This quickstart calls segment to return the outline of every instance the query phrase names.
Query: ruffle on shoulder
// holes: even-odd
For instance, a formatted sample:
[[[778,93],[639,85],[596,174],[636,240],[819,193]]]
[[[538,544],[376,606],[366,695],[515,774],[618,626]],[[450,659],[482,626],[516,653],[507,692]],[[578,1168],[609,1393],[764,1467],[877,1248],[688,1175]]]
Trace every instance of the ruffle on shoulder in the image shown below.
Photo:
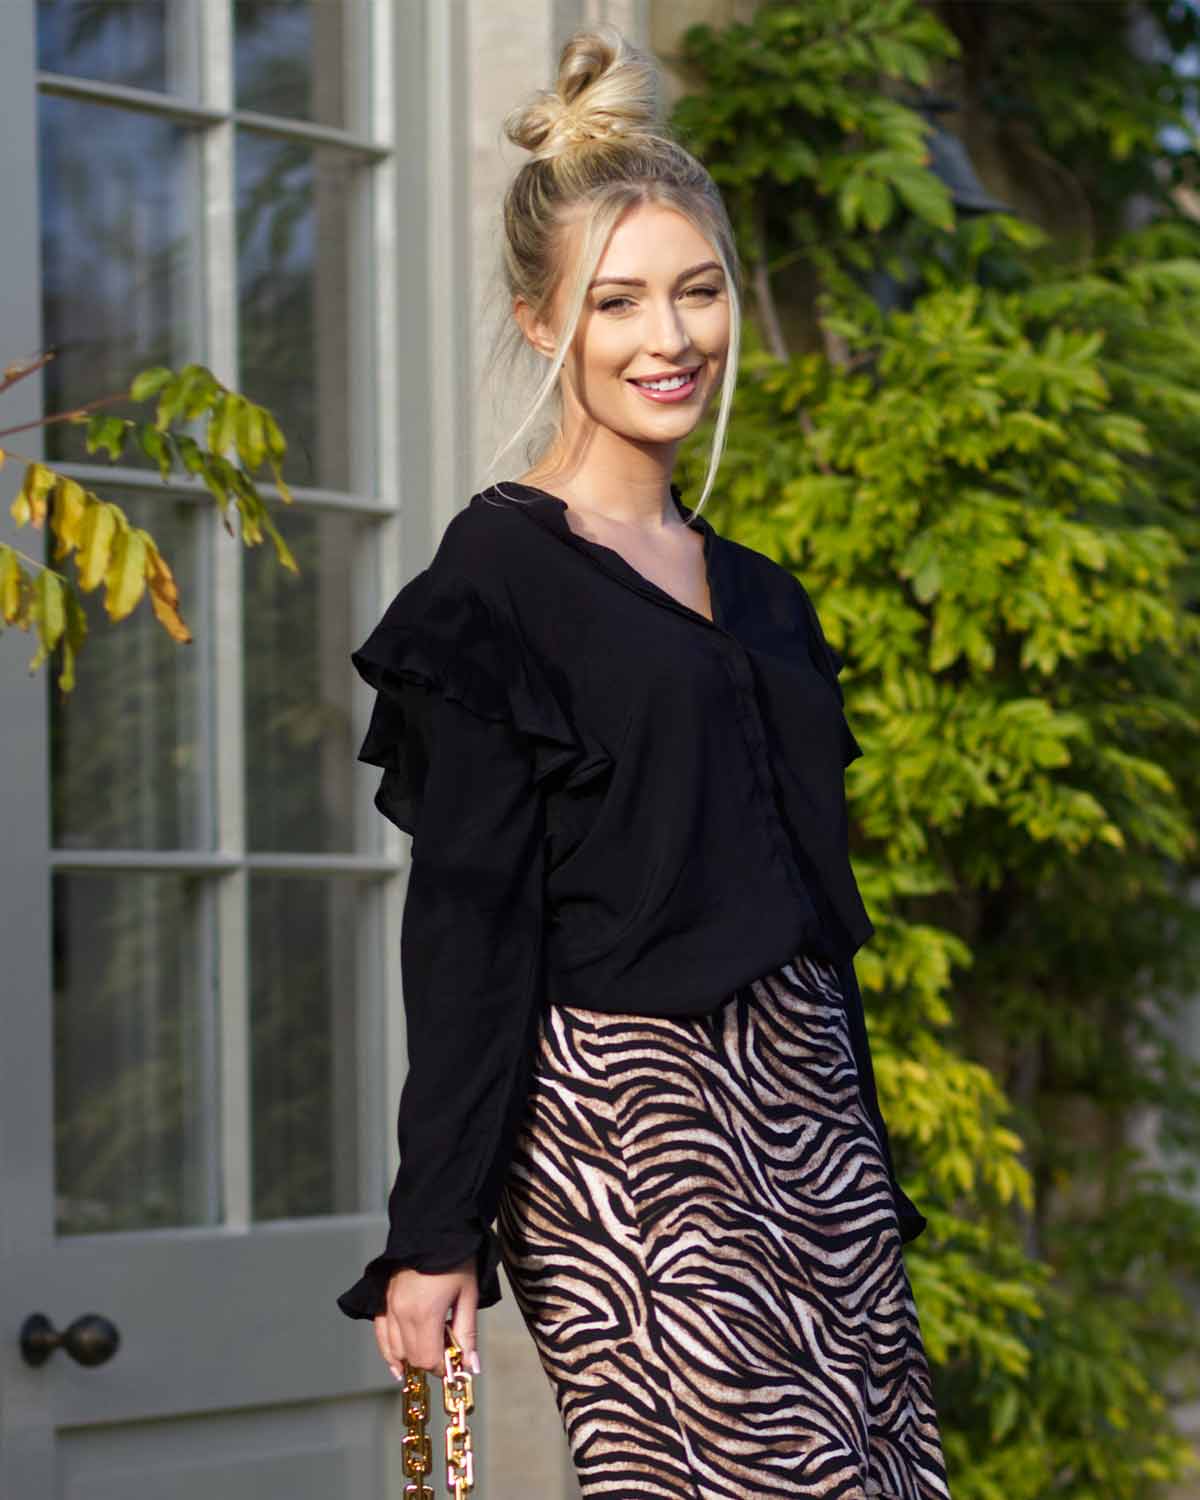
[[[413,759],[410,741],[419,712],[410,689],[414,686],[441,694],[483,719],[512,725],[532,745],[534,782],[539,782],[583,756],[583,748],[553,693],[527,651],[521,649],[512,622],[501,622],[474,588],[463,580],[436,578],[428,567],[401,589],[370,636],[351,657],[356,669],[378,695],[358,758],[385,771],[379,804],[387,816],[411,833],[417,787],[411,784]]]

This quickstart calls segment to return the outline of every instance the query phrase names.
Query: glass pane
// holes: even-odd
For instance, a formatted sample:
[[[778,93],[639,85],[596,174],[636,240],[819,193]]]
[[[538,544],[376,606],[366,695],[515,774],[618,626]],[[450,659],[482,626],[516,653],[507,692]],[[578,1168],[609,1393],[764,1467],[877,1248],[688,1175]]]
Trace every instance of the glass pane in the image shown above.
[[[174,76],[170,45],[172,31],[178,24],[183,0],[36,0],[38,66],[42,69],[105,83],[124,85],[160,92],[179,88],[181,80]]]
[[[354,90],[350,90],[349,26],[362,16],[362,0],[235,0],[236,95],[238,109],[313,121],[330,126],[351,128],[366,117],[366,100],[361,77],[354,80]]]
[[[354,849],[354,799],[365,778],[373,784],[378,774],[356,764],[357,738],[351,710],[355,675],[348,656],[357,645],[355,564],[362,553],[361,539],[369,523],[349,514],[296,508],[281,517],[281,526],[301,568],[299,578],[280,569],[266,545],[251,550],[245,558],[245,695],[248,846],[255,852],[344,852]]]
[[[258,1220],[361,1211],[359,1124],[362,1087],[358,1011],[362,887],[354,878],[252,877],[250,898],[253,1176],[253,1213]]]
[[[88,638],[79,659],[76,688],[65,699],[49,676],[53,840],[58,847],[72,849],[171,849],[207,845],[204,751],[199,697],[202,683],[200,647],[175,645],[157,621],[145,596],[131,617],[115,624],[107,620],[102,588],[83,596],[89,624]],[[193,502],[109,492],[104,496],[119,503],[133,523],[153,535],[180,585],[183,614],[197,638],[205,638],[198,562],[198,508]]]
[[[356,282],[356,263],[351,251],[350,218],[358,168],[343,152],[240,132],[237,155],[241,383],[247,395],[274,410],[290,442],[284,473],[297,484],[341,490],[370,488],[372,476],[366,454],[356,453],[350,419],[352,362],[365,354],[353,349],[354,308],[367,290]]]
[[[196,352],[189,316],[196,303],[194,245],[188,206],[188,137],[181,128],[148,115],[45,95],[39,99],[44,343],[58,352],[45,371],[45,411],[55,413],[127,390],[132,375],[151,364],[175,364]],[[82,427],[59,422],[45,430],[50,458],[86,460]],[[138,411],[122,402],[108,408],[117,415]]]
[[[215,1165],[215,1044],[210,997],[200,979],[200,882],[182,876],[69,874],[54,880],[54,982],[56,1221],[61,1235],[215,1223],[220,1218]]]

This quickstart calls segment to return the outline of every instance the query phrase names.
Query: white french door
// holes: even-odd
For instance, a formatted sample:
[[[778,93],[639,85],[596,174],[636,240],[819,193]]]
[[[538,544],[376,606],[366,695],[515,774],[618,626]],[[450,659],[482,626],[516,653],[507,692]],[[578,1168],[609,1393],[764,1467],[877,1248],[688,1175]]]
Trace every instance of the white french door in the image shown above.
[[[10,631],[0,638],[0,956],[4,1002],[0,1073],[0,1491],[5,1500],[363,1499],[400,1491],[397,1392],[364,1330],[341,1317],[332,1300],[376,1249],[390,1164],[384,1128],[404,1069],[394,941],[403,894],[402,853],[370,806],[373,778],[353,764],[365,709],[347,658],[401,578],[396,266],[404,241],[396,153],[406,80],[419,92],[419,7],[371,0],[8,0],[0,10],[0,77],[6,134],[0,169],[0,366],[52,345],[60,352],[43,376],[0,397],[0,428],[122,389],[137,368],[197,360],[275,411],[292,442],[287,469],[298,500],[280,522],[301,565],[299,580],[223,535],[205,495],[131,462],[116,472],[89,460],[71,425],[16,434],[0,443],[65,468],[120,503],[158,539],[177,572],[195,645],[173,647],[146,610],[113,628],[94,607],[75,694],[62,702],[49,675],[28,676],[29,639]],[[3,537],[31,550],[6,513],[21,465],[13,459],[0,477]]]

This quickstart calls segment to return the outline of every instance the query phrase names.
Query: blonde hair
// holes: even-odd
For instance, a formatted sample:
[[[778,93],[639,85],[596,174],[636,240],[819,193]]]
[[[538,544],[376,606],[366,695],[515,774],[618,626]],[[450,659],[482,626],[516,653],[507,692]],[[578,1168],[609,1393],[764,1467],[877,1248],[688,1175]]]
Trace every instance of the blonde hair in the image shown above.
[[[559,390],[559,375],[577,329],[590,282],[612,232],[623,213],[640,202],[660,203],[681,213],[710,241],[724,270],[731,311],[730,340],[705,482],[694,510],[699,510],[711,491],[723,451],[736,380],[741,321],[737,254],[729,219],[715,183],[700,162],[673,140],[657,116],[657,70],[648,58],[631,47],[615,28],[605,26],[574,34],[562,49],[556,86],[511,113],[504,124],[508,138],[531,153],[510,184],[504,202],[503,279],[510,303],[519,296],[542,318],[548,313],[564,273],[574,271],[565,299],[565,317],[557,348],[521,424],[495,453],[490,468],[529,431],[539,413]],[[565,220],[581,209],[583,231],[576,266],[562,266],[561,245]],[[527,346],[511,317],[500,333],[514,356]]]

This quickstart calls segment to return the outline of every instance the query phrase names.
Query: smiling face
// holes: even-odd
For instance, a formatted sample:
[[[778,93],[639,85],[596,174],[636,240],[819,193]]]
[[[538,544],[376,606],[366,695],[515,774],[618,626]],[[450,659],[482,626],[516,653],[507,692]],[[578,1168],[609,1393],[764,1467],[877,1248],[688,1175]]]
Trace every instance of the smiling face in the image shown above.
[[[645,446],[675,445],[694,429],[721,380],[730,343],[731,309],[724,273],[713,245],[686,216],[662,203],[643,202],[628,210],[617,223],[596,268],[562,374],[564,441],[571,448],[581,437]],[[556,294],[553,326],[538,325],[527,313],[521,320],[527,336],[544,352],[552,352],[571,278],[568,268]],[[563,259],[569,269],[577,250],[582,228],[577,220],[564,228]]]

